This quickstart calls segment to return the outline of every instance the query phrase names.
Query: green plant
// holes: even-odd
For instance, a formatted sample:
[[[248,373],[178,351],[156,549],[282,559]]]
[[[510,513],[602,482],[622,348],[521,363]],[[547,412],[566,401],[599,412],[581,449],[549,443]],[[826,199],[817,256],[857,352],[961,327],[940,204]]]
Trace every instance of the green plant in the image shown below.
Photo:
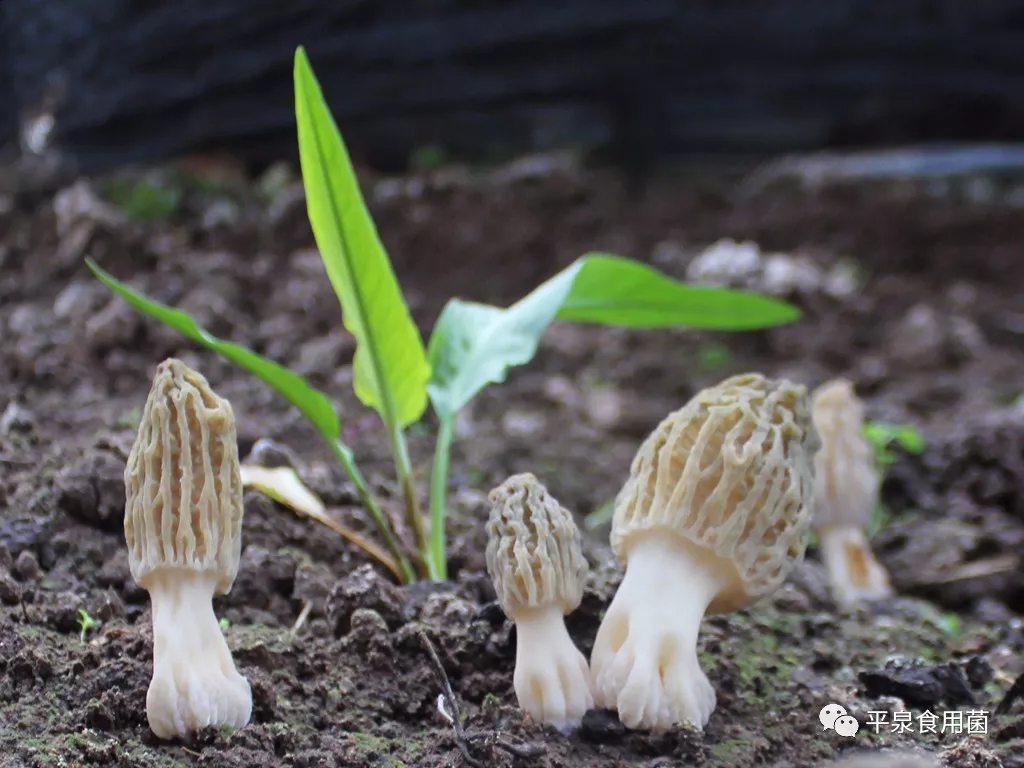
[[[296,51],[294,74],[299,151],[309,219],[329,279],[339,299],[344,324],[357,342],[353,365],[354,391],[360,401],[378,412],[385,426],[413,542],[400,541],[341,435],[339,418],[329,398],[295,373],[239,345],[217,338],[198,326],[188,314],[138,294],[87,259],[96,276],[138,310],[157,319],[262,379],[299,409],[320,434],[346,472],[377,527],[388,552],[371,552],[403,582],[425,577],[441,581],[447,577],[445,526],[448,471],[455,419],[460,410],[488,384],[503,382],[509,369],[531,361],[544,330],[556,319],[645,329],[678,325],[721,330],[748,330],[792,322],[801,315],[792,305],[752,293],[678,283],[645,264],[605,253],[587,253],[507,309],[454,298],[446,304],[425,346],[408,310],[390,262],[362,196],[345,146],[302,47]],[[429,487],[429,527],[424,520],[406,440],[407,430],[422,419],[429,399],[437,419],[437,435]]]
[[[724,344],[713,342],[706,342],[698,347],[698,361],[701,371],[708,373],[712,373],[721,370],[729,364],[732,358],[731,350]]]
[[[864,427],[864,433],[871,444],[874,452],[874,460],[881,477],[884,478],[886,468],[898,460],[898,456],[892,449],[893,442],[907,452],[918,456],[924,449],[924,438],[916,428],[910,425],[897,424],[875,421],[866,421]],[[867,531],[870,538],[888,525],[893,516],[889,509],[883,504],[879,502],[876,506]]]
[[[78,622],[80,630],[80,640],[84,643],[89,630],[94,628],[99,625],[99,622],[95,619],[84,609],[78,609],[78,615],[79,617]]]
[[[884,468],[895,462],[898,457],[890,448],[894,442],[908,453],[918,455],[923,452],[925,445],[924,438],[916,428],[910,425],[897,424],[875,421],[867,421],[864,427],[864,433],[873,447],[876,465],[884,472]]]
[[[425,145],[414,150],[411,155],[409,164],[412,171],[416,173],[423,173],[433,171],[445,165],[449,160],[449,154],[442,146],[436,145]]]
[[[179,210],[182,200],[182,193],[180,188],[151,179],[145,178],[135,180],[123,178],[117,178],[110,181],[106,189],[106,194],[109,200],[124,211],[132,219],[138,221],[149,221],[167,219]]]

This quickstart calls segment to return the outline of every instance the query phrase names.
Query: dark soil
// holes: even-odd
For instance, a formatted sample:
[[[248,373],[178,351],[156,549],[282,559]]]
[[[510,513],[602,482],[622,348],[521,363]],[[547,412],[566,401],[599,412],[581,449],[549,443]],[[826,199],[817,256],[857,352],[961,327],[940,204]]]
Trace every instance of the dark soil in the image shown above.
[[[301,416],[259,381],[129,310],[86,272],[83,255],[163,301],[187,308],[208,328],[298,369],[335,398],[363,471],[393,499],[388,449],[378,421],[350,393],[352,345],[311,240],[301,199],[288,184],[269,193],[192,164],[181,203],[142,220],[109,221],[87,204],[78,220],[66,214],[73,194],[54,201],[5,200],[0,222],[0,766],[455,766],[463,763],[453,731],[437,710],[441,684],[422,645],[421,632],[435,644],[472,732],[485,733],[468,751],[487,766],[818,766],[854,751],[887,747],[940,754],[946,766],[1024,766],[1024,703],[997,717],[994,710],[1024,666],[1024,226],[1017,193],[978,198],[957,186],[887,184],[805,191],[784,186],[747,196],[727,181],[666,173],[636,200],[612,174],[555,167],[536,174],[501,172],[373,181],[371,206],[421,328],[428,329],[448,296],[509,303],[585,251],[604,250],[644,259],[679,277],[696,251],[721,237],[756,239],[765,250],[801,253],[825,270],[842,258],[857,262],[866,282],[852,295],[838,300],[818,291],[796,297],[807,317],[791,327],[740,335],[553,326],[534,361],[477,398],[461,419],[452,472],[452,583],[402,588],[334,533],[250,491],[246,496],[243,558],[236,585],[215,604],[240,671],[253,683],[253,723],[234,734],[210,729],[187,744],[158,742],[147,729],[145,705],[152,653],[148,595],[131,580],[122,530],[124,460],[157,363],[174,354],[200,370],[235,407],[243,455],[263,436],[296,450],[303,475],[339,516],[370,530],[344,477]],[[531,470],[581,519],[618,491],[639,442],[660,419],[703,386],[745,369],[816,384],[833,375],[850,376],[866,400],[870,417],[918,425],[928,444],[922,457],[900,454],[883,488],[888,517],[874,542],[901,595],[889,603],[848,613],[835,609],[815,551],[774,597],[741,613],[705,621],[700,653],[720,700],[706,731],[655,736],[625,731],[611,714],[596,712],[569,738],[524,722],[512,691],[515,633],[495,604],[482,559],[486,491],[512,473]],[[593,577],[581,608],[567,619],[573,637],[587,653],[619,576],[607,547],[607,529],[587,534]],[[868,712],[905,706],[915,713],[986,712],[982,735],[872,732]],[[822,729],[817,712],[831,701],[844,705],[862,724],[853,740]],[[431,417],[412,430],[412,450],[422,477],[429,471]],[[532,755],[514,759],[499,743],[536,747]],[[83,633],[80,610],[96,622]]]

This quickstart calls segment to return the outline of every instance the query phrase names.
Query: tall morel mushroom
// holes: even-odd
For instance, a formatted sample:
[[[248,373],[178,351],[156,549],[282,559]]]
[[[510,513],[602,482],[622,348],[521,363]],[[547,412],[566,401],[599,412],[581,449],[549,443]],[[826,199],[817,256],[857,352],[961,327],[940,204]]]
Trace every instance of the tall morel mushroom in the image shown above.
[[[827,569],[833,595],[838,603],[846,605],[889,597],[892,593],[888,572],[875,558],[867,538],[866,530],[878,501],[880,478],[875,466],[872,447],[864,434],[864,407],[849,381],[837,379],[827,382],[814,391],[812,398],[812,417],[821,440],[821,448],[815,458],[815,507],[813,527],[819,540],[822,559]]]
[[[696,644],[703,615],[740,609],[776,590],[804,555],[811,516],[812,460],[817,441],[810,418],[805,388],[785,381],[772,381],[757,373],[735,376],[698,393],[681,409],[669,415],[642,444],[632,464],[630,476],[617,497],[610,542],[626,573],[599,629],[590,661],[596,705],[616,710],[626,727],[663,731],[686,721],[703,729],[715,707],[716,693],[699,664]]]
[[[563,617],[577,608],[581,601],[588,565],[582,553],[580,533],[569,511],[562,507],[530,472],[511,477],[490,492],[491,509],[487,526],[488,540],[486,551],[487,568],[503,610],[516,625],[517,641],[514,687],[520,707],[535,720],[564,730],[576,726],[593,703],[587,662],[568,634]]]
[[[207,726],[244,727],[252,713],[251,686],[237,671],[213,609],[213,596],[229,592],[237,574],[241,547],[242,491],[234,416],[230,403],[213,392],[205,378],[177,359],[168,359],[158,366],[125,471],[127,498],[124,527],[132,576],[150,594],[153,626],[153,674],[147,696],[147,717],[153,733],[161,739],[180,737]]]

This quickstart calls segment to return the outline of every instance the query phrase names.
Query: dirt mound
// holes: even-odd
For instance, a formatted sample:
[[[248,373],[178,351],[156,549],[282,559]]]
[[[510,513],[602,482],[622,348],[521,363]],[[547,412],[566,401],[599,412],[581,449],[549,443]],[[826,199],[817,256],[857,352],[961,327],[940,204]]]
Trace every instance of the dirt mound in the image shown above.
[[[156,363],[173,354],[196,366],[235,407],[243,455],[263,436],[293,447],[310,484],[356,527],[367,525],[343,476],[298,414],[256,380],[127,309],[84,271],[83,254],[160,300],[187,308],[208,328],[292,366],[332,393],[364,472],[386,490],[390,465],[382,427],[350,394],[352,339],[340,329],[337,305],[311,242],[301,197],[289,186],[268,201],[257,188],[194,186],[158,217],[128,219],[106,209],[68,214],[69,197],[0,214],[0,458],[0,766],[459,766],[460,742],[437,705],[443,685],[422,640],[430,638],[467,718],[469,756],[492,766],[818,766],[853,748],[898,747],[942,755],[946,765],[1024,766],[1020,704],[998,718],[992,710],[1024,667],[1024,491],[1024,419],[1019,417],[1024,366],[1018,293],[1024,282],[1024,228],[1018,210],[999,200],[983,204],[869,188],[740,197],[727,185],[660,179],[639,202],[605,173],[558,169],[539,175],[501,174],[374,181],[370,203],[418,321],[427,329],[449,295],[506,303],[587,250],[604,250],[642,258],[679,277],[696,251],[720,237],[755,238],[765,250],[796,252],[824,273],[845,257],[857,262],[861,283],[842,298],[815,292],[797,296],[808,316],[793,327],[740,335],[628,331],[556,324],[533,362],[475,400],[465,412],[453,460],[452,583],[399,588],[341,538],[250,491],[246,496],[243,559],[235,588],[215,603],[230,645],[254,692],[253,724],[233,734],[211,729],[187,744],[161,744],[149,733],[144,712],[152,649],[148,596],[130,578],[122,531],[124,461]],[[484,493],[513,472],[533,471],[567,507],[584,516],[616,493],[639,442],[662,416],[704,385],[745,369],[817,383],[832,375],[850,376],[865,397],[870,418],[917,424],[927,443],[921,457],[900,455],[883,488],[889,518],[875,543],[902,596],[872,609],[843,613],[832,604],[815,551],[773,599],[739,614],[706,620],[699,648],[720,700],[706,732],[654,736],[626,731],[610,713],[593,712],[569,738],[523,722],[511,687],[516,639],[482,570]],[[900,692],[952,676],[963,682],[960,699],[914,698],[913,716],[959,707],[988,713],[985,733],[923,733],[870,725],[873,711],[898,709]],[[619,577],[600,528],[586,542],[594,572],[581,609],[567,620],[572,637],[587,652]],[[855,740],[822,729],[817,712],[838,701],[861,723]],[[413,430],[411,449],[420,474],[429,470],[427,430]]]

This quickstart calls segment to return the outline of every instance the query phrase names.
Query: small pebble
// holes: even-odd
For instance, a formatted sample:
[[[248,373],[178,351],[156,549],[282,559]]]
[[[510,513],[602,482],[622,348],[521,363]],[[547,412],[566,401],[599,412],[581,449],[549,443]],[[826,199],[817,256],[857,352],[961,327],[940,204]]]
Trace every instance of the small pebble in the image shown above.
[[[7,605],[17,605],[21,599],[21,589],[6,568],[0,570],[0,601]]]
[[[102,596],[102,600],[95,609],[95,617],[102,622],[123,618],[126,614],[126,607],[119,594],[111,590],[107,590]]]
[[[619,421],[623,410],[622,399],[618,391],[609,387],[600,387],[587,391],[586,396],[586,412],[591,422],[597,426],[607,429],[614,427]]]
[[[742,287],[757,276],[763,268],[760,250],[757,244],[751,241],[737,242],[731,239],[722,239],[709,246],[690,262],[686,271],[686,277],[689,282]]]
[[[782,254],[771,254],[764,257],[761,281],[763,289],[766,293],[777,296],[789,296],[797,294],[813,294],[821,288],[822,276],[818,267],[809,259]]]
[[[31,430],[35,423],[35,416],[31,411],[14,402],[10,402],[0,417],[0,435],[6,435],[16,432],[27,432]]]
[[[941,320],[934,308],[925,304],[917,304],[908,311],[892,331],[887,341],[887,350],[889,358],[893,364],[905,370],[926,370],[941,367],[945,362],[944,348],[945,340]]]
[[[544,381],[544,393],[546,397],[554,403],[569,408],[574,408],[578,406],[579,400],[579,393],[577,388],[569,378],[565,376],[553,376]]]
[[[502,418],[502,428],[505,434],[511,437],[530,437],[539,433],[544,427],[545,419],[543,415],[524,411],[508,411]]]
[[[14,573],[21,581],[29,581],[37,579],[40,573],[39,565],[36,557],[34,553],[28,550],[23,550],[18,556],[14,565]]]

